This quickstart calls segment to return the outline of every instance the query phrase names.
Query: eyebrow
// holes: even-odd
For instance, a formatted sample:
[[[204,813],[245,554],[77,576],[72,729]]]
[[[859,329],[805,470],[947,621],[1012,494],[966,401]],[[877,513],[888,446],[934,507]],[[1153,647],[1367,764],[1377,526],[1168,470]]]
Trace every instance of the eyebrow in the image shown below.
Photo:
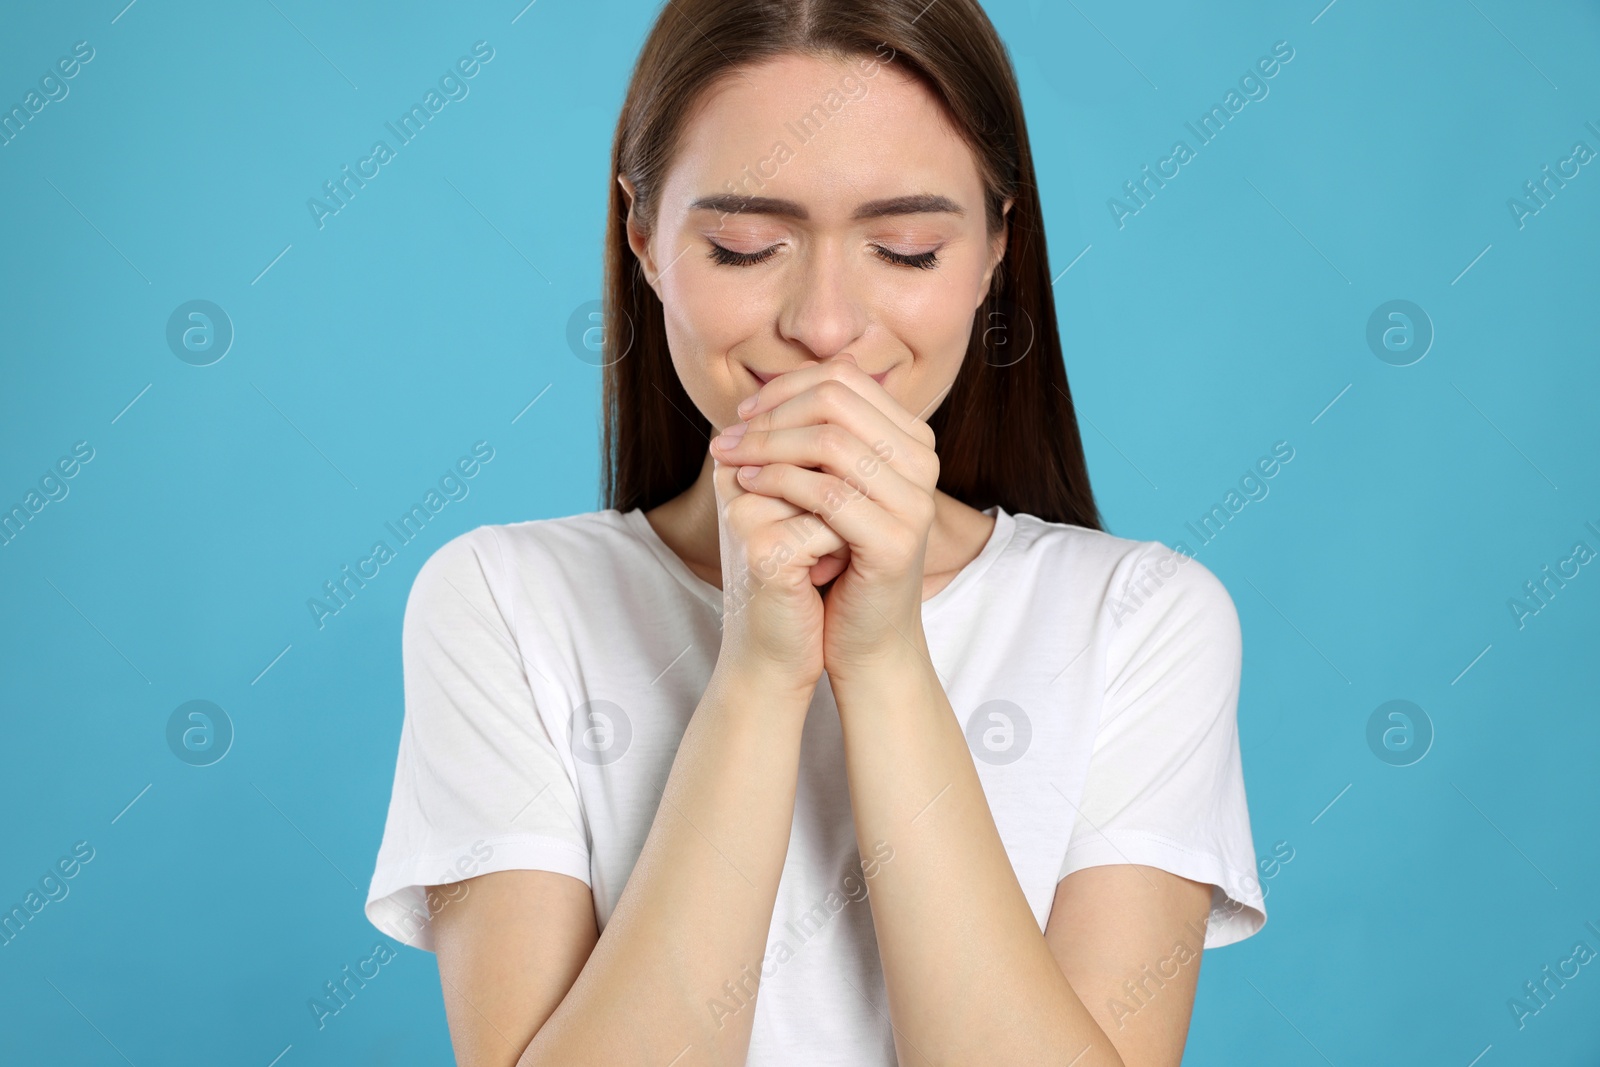
[[[795,201],[764,197],[753,197],[736,194],[717,194],[696,199],[690,206],[691,210],[710,210],[725,214],[761,214],[804,220],[810,218],[807,210]],[[948,213],[963,217],[965,213],[957,203],[945,196],[934,194],[911,194],[866,202],[858,207],[852,216],[853,220],[928,213]]]

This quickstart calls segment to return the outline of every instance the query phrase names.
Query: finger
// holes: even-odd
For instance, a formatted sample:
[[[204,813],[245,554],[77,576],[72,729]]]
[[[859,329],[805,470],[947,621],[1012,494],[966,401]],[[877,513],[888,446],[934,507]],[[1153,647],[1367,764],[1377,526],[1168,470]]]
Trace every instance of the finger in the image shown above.
[[[774,524],[780,527],[780,539],[788,551],[774,554],[770,564],[778,566],[788,559],[799,559],[812,568],[814,580],[818,564],[826,557],[833,556],[843,561],[836,568],[841,572],[849,557],[849,545],[809,511],[775,494],[750,492],[741,485],[738,473],[739,465],[722,462],[713,452],[713,483],[719,509],[719,527],[724,533],[719,547],[725,558],[735,549],[726,536],[732,527],[726,518],[727,505],[736,498],[752,496],[758,499],[742,506],[756,524]],[[813,584],[821,584],[838,571],[832,571]]]
[[[817,385],[746,421],[744,434],[726,448],[720,440],[713,443],[713,453],[725,461],[737,461],[750,466],[777,460],[807,467],[823,467],[841,478],[856,475],[878,483],[871,494],[905,515],[913,495],[933,493],[937,487],[940,460],[931,446],[906,434],[883,411],[841,381],[825,379]],[[877,477],[885,463],[896,475],[882,483]]]
[[[773,463],[758,468],[740,467],[739,480],[754,491],[778,496],[812,513],[825,524],[825,528],[850,546],[853,553],[869,545],[897,549],[909,553],[915,549],[913,534],[916,527],[901,521],[892,513],[861,491],[859,481],[854,484],[831,474],[785,463]]]
[[[747,496],[758,498],[740,505],[744,512],[744,523],[757,525],[783,522],[807,515],[804,510],[771,494],[752,494],[741,485],[738,475],[738,464],[723,463],[713,453],[713,483],[719,518],[719,551],[725,561],[735,549],[729,535],[747,536],[747,530],[735,531],[728,515],[729,506],[733,501]]]
[[[738,412],[741,418],[748,421],[826,380],[832,379],[845,385],[868,401],[905,434],[932,447],[934,440],[931,428],[920,418],[911,414],[880,384],[856,363],[854,354],[844,353],[840,357],[823,362],[809,361],[766,382],[753,396],[742,403]]]
[[[714,494],[719,506],[719,515],[725,513],[727,505],[733,500],[746,494],[747,490],[743,487],[737,475],[740,464],[736,462],[730,463],[725,457],[726,451],[716,446],[717,438],[713,438],[713,446],[709,449],[713,459],[713,480]],[[800,513],[796,508],[776,506],[767,511],[771,521],[778,521]]]
[[[829,555],[825,557],[810,569],[809,577],[813,585],[819,587],[827,584],[848,568],[849,556],[847,552],[844,556]]]
[[[719,515],[725,510],[727,503],[746,492],[739,482],[737,475],[738,464],[730,464],[722,461],[718,450],[714,447],[710,449],[713,459],[713,480],[714,494],[718,504]]]
[[[815,469],[833,476],[839,483],[850,482],[858,493],[869,497],[908,522],[919,512],[918,498],[927,500],[937,476],[936,465],[930,468],[926,458],[891,453],[881,440],[877,449],[869,447],[861,438],[836,422],[822,422],[770,430],[751,429],[721,454],[722,460],[752,469],[776,463]],[[885,454],[893,455],[911,475],[904,474],[884,458]],[[740,484],[749,487],[741,469]]]
[[[772,496],[795,508],[797,514],[780,522],[786,542],[792,549],[794,559],[802,560],[813,569],[831,558],[848,563],[851,545],[819,516],[775,493],[761,495]]]

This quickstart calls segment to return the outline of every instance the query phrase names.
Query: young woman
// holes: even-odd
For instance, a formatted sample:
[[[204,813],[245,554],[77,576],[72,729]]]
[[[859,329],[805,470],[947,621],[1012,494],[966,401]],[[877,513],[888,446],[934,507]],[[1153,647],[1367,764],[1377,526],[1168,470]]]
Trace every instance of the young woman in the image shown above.
[[[457,1062],[470,1065],[971,1064],[1177,1065],[1184,1046],[1202,950],[1246,938],[1263,924],[1235,721],[1242,644],[1233,601],[1215,576],[1184,554],[1101,530],[1057,338],[1039,195],[1008,53],[973,0],[671,0],[643,47],[615,134],[605,302],[606,510],[474,529],[439,548],[417,575],[404,620],[405,718],[392,799],[366,912],[387,935],[436,953]]]

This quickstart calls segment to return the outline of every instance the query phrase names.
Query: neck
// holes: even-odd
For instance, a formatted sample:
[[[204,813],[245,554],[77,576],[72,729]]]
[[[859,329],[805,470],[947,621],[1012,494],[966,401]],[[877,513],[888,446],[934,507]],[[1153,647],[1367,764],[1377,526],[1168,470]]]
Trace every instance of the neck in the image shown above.
[[[720,573],[720,545],[714,482],[714,458],[707,452],[699,476],[687,490],[656,509],[660,526],[668,526],[678,541],[667,541],[675,552],[698,568]]]

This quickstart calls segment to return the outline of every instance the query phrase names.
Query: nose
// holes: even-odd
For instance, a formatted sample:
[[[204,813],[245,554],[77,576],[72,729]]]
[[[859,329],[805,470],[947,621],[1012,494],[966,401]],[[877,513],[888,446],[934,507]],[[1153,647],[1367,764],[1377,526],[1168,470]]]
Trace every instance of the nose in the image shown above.
[[[846,350],[861,337],[868,320],[862,280],[853,277],[838,241],[821,240],[806,252],[800,269],[789,273],[790,290],[785,294],[779,314],[778,329],[783,338],[805,348],[809,357],[823,362]]]

